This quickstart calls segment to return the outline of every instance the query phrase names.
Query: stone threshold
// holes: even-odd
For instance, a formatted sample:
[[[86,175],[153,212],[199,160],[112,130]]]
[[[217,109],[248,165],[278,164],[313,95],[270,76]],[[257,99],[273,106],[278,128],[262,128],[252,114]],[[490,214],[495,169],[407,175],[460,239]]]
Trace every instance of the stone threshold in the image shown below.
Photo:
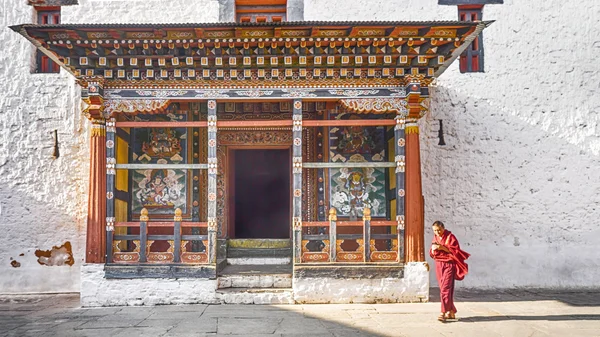
[[[392,263],[333,263],[329,264],[299,264],[294,266],[294,278],[324,278],[347,279],[380,279],[389,278],[400,279],[404,277],[404,272],[405,268],[404,264]]]
[[[134,265],[114,264],[108,264],[104,265],[105,279],[127,279],[150,278],[168,278],[172,279],[181,278],[191,278],[216,279],[216,266],[206,265],[172,264],[157,265],[155,264],[138,264]]]

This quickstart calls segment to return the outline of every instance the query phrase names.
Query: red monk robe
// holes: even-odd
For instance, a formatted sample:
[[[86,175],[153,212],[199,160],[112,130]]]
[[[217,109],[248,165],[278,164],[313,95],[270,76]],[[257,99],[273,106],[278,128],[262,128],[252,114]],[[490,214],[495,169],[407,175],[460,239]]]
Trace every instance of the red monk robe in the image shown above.
[[[436,244],[447,248],[448,252],[442,249],[430,250],[430,256],[435,260],[436,266],[436,274],[440,289],[440,293],[442,308],[442,313],[450,313],[449,318],[454,318],[454,315],[457,311],[453,301],[454,285],[455,280],[463,280],[468,272],[468,265],[464,262],[470,255],[460,249],[459,243],[455,236],[448,230],[445,230],[440,237],[435,234],[431,245]]]

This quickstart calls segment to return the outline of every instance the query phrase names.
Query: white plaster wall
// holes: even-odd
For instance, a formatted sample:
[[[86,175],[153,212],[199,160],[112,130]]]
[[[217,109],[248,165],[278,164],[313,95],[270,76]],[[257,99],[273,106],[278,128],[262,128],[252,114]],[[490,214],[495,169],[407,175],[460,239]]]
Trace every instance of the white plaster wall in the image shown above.
[[[55,292],[80,291],[80,266],[84,259],[89,161],[88,121],[81,115],[79,95],[80,90],[71,76],[64,72],[57,74],[31,74],[34,50],[28,41],[7,27],[12,25],[35,22],[33,8],[21,0],[5,0],[0,2],[0,39],[2,47],[0,51],[0,197],[0,231],[4,233],[0,251],[0,293]],[[217,0],[80,0],[80,5],[62,8],[62,23],[156,23],[211,22],[218,21],[219,9]],[[72,244],[75,262],[73,266],[43,266],[38,263],[34,253],[36,249],[47,250],[68,242]],[[58,130],[60,146],[60,158],[52,159],[54,130]],[[19,268],[11,267],[11,258],[21,263]]]
[[[328,278],[324,277],[316,278],[294,278],[293,283],[294,300],[298,303],[386,303],[409,302],[427,302],[429,297],[429,268],[425,262],[406,263],[403,278],[346,279]]]
[[[80,24],[91,23],[185,23],[219,22],[219,0],[163,0],[79,0],[79,6],[68,6],[63,8],[63,23],[76,23]]]
[[[458,286],[484,288],[543,287],[569,288],[598,287],[600,264],[596,247],[600,246],[600,107],[600,67],[597,61],[600,50],[600,2],[595,0],[579,1],[545,0],[527,1],[505,0],[503,5],[486,5],[483,20],[497,20],[484,33],[486,73],[460,74],[456,63],[441,76],[432,94],[431,111],[421,123],[422,163],[427,247],[433,235],[428,225],[440,219],[457,235],[465,250],[471,253],[470,275]],[[305,20],[457,20],[457,9],[453,6],[438,6],[435,0],[305,0]],[[438,121],[443,118],[446,146],[437,146]],[[435,284],[435,272],[432,264],[431,281]]]
[[[471,273],[461,286],[480,287],[595,287],[600,276],[600,267],[594,247],[600,244],[599,218],[600,180],[596,169],[600,163],[599,113],[600,107],[597,55],[600,51],[600,28],[594,19],[600,17],[600,3],[594,0],[580,1],[541,0],[527,1],[505,0],[505,4],[485,6],[484,18],[498,21],[485,31],[486,74],[459,74],[456,64],[441,77],[433,94],[432,111],[423,122],[422,136],[423,183],[426,202],[426,224],[440,218],[457,234],[465,249],[471,253]],[[0,250],[0,292],[78,291],[79,287],[79,269],[84,256],[87,203],[88,145],[87,122],[81,117],[78,96],[79,89],[67,74],[30,74],[33,50],[25,39],[8,29],[10,25],[33,22],[33,9],[20,0],[1,1],[0,102],[0,228],[5,234]],[[218,21],[218,0],[80,0],[80,5],[63,8],[63,23],[173,23]],[[456,7],[438,6],[436,0],[305,0],[304,20],[456,20]],[[37,249],[48,249],[71,241],[75,257],[74,267],[50,267],[39,265],[33,253]],[[440,117],[444,122],[447,146],[437,146],[437,121]],[[59,130],[60,159],[52,159],[52,130]],[[20,262],[22,267],[12,268],[10,257]],[[426,240],[432,235],[427,225]]]
[[[0,228],[3,242],[0,246],[0,293],[79,291],[79,266],[83,257],[87,198],[87,177],[89,153],[86,122],[79,111],[79,92],[74,82],[66,73],[56,74],[31,74],[33,51],[30,43],[7,27],[12,24],[33,22],[33,10],[22,1],[10,1],[1,2],[1,19],[0,40],[2,44],[0,59]],[[48,250],[55,246],[60,246],[68,241],[72,244],[75,261],[74,266],[45,266],[38,263],[34,253],[36,249]],[[60,157],[53,160],[53,130],[58,130]],[[20,263],[20,267],[11,267],[11,258]]]

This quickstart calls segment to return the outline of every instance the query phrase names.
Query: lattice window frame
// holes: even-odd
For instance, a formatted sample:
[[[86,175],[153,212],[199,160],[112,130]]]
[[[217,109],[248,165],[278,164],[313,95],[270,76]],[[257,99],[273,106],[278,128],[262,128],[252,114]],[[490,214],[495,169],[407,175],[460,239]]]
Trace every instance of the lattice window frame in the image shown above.
[[[481,33],[469,46],[461,55],[459,59],[459,67],[461,73],[467,73],[484,72],[484,55],[483,34]],[[483,9],[484,5],[458,5],[458,17],[459,21],[467,22],[482,21]]]
[[[43,25],[60,24],[61,20],[61,7],[43,7],[35,6],[36,16],[38,25]],[[35,64],[35,73],[60,73],[60,66],[53,61],[46,55],[37,49],[36,53]]]

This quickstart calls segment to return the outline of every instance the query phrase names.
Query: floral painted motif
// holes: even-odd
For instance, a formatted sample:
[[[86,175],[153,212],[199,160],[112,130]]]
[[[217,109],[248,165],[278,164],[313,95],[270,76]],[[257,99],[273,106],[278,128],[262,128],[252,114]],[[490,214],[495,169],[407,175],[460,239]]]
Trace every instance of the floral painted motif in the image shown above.
[[[406,107],[407,103],[405,100],[397,98],[353,98],[351,99],[341,99],[340,101],[345,108],[357,113],[374,113],[378,114],[395,113],[405,116],[409,113]]]

